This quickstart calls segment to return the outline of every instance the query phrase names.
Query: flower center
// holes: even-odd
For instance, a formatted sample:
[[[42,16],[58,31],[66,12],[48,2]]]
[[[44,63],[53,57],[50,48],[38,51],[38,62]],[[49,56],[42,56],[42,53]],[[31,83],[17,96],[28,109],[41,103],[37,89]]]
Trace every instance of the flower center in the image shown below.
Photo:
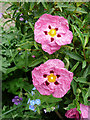
[[[53,74],[51,74],[47,76],[49,82],[55,82],[56,80],[56,76]]]
[[[52,29],[47,33],[52,37],[54,37],[56,34],[56,29]]]
[[[19,99],[16,100],[19,101]]]

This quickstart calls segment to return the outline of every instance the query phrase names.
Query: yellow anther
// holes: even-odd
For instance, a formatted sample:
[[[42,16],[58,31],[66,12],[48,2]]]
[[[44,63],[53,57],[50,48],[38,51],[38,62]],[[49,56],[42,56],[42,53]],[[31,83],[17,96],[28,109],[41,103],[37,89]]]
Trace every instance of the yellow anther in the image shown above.
[[[56,30],[55,29],[51,29],[48,33],[51,37],[54,37],[56,34]]]
[[[53,74],[51,74],[47,76],[49,82],[55,82],[56,80],[56,76]]]

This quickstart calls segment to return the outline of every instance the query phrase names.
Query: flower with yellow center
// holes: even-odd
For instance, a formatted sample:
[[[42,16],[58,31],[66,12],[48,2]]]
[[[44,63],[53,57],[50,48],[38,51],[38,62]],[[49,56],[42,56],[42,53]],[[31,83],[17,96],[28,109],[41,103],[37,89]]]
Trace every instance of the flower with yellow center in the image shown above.
[[[56,34],[56,30],[55,29],[51,29],[48,33],[51,37],[54,37]]]
[[[53,74],[51,74],[47,76],[49,82],[55,82],[56,80],[56,76]]]

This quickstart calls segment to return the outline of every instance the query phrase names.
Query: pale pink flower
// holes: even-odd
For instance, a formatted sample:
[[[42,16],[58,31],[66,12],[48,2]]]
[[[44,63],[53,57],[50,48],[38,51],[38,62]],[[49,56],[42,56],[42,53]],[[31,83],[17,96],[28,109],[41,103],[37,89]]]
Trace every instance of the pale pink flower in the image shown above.
[[[22,21],[24,20],[21,16],[19,20]]]
[[[32,72],[33,85],[34,85],[36,89],[40,92],[40,94],[44,95],[48,95],[52,94],[54,97],[59,98],[63,97],[68,91],[70,89],[70,85],[73,78],[73,73],[68,71],[65,67],[64,69],[64,64],[61,60],[57,59],[51,59],[45,62],[45,63],[40,65],[40,66],[34,68],[34,70]]]
[[[32,55],[33,58],[35,58],[35,55]]]
[[[69,30],[68,21],[63,17],[58,16],[54,16],[47,14],[43,14],[38,20],[35,24],[34,33],[35,37],[34,37],[36,42],[40,43],[41,45],[42,43],[42,48],[44,51],[49,53],[50,54],[54,53],[56,50],[61,49],[59,48],[63,45],[70,44],[72,40],[73,36],[71,31]]]
[[[80,104],[81,116],[81,118],[88,118],[89,110],[90,106],[84,105],[85,104]]]
[[[78,113],[77,108],[75,108],[68,110],[65,114],[66,117],[69,118],[73,118],[83,120],[84,118],[87,119],[88,117],[88,115],[89,111],[88,113],[90,106],[84,105],[85,104],[80,104],[81,115],[80,113],[79,115],[79,111]]]

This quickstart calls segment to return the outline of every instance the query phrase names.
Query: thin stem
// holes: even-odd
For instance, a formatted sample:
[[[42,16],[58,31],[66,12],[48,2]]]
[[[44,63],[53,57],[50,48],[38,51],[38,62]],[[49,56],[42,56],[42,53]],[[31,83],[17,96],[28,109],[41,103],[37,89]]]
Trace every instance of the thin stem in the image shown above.
[[[57,111],[54,112],[58,115],[58,117],[61,119],[59,120],[64,120],[60,113]]]
[[[10,112],[16,109],[17,108],[19,107],[17,105],[17,107],[12,109],[2,114],[2,116],[9,113]]]
[[[85,61],[86,60],[85,51],[85,49],[83,49],[84,57]]]

